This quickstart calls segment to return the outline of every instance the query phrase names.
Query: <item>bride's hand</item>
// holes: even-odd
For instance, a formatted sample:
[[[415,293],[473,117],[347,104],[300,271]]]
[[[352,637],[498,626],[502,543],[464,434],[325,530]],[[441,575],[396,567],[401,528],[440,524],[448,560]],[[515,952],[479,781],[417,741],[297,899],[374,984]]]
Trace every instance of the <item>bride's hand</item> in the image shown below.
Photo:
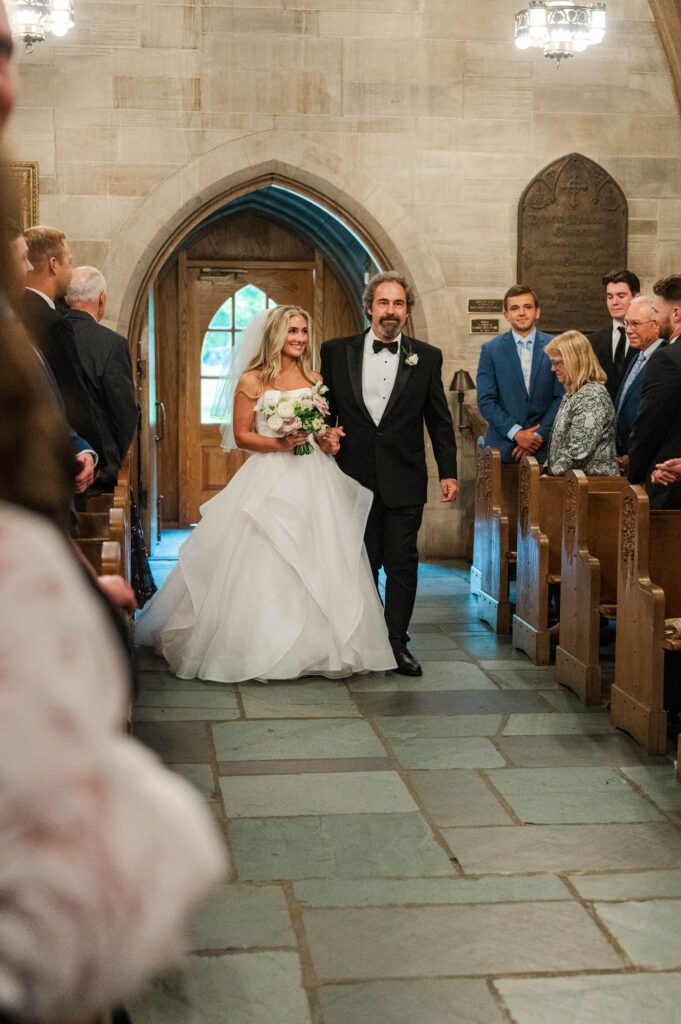
[[[292,451],[297,446],[305,444],[308,439],[307,434],[303,431],[296,431],[279,439],[282,450],[287,451]]]

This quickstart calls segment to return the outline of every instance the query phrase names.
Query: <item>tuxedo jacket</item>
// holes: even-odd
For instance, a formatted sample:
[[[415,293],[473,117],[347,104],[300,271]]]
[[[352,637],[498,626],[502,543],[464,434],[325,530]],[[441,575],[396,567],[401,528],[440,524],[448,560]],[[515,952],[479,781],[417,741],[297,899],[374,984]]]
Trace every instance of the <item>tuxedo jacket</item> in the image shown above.
[[[650,476],[657,463],[681,456],[681,342],[677,339],[673,344],[660,348],[650,357],[641,394],[638,414],[629,434],[629,461],[628,478],[631,483],[647,485],[652,508],[681,509],[681,482],[666,486],[650,483]]]
[[[71,325],[40,296],[27,288],[17,304],[17,311],[36,346],[48,364],[58,386],[64,405],[67,421],[77,434],[89,442],[88,447],[96,451],[100,459],[104,453],[97,421],[97,415],[88,392],[83,370],[80,364]]]
[[[614,366],[612,346],[612,330],[612,326],[592,333],[588,336],[589,340],[602,368],[607,375],[606,386],[611,398],[614,402],[620,386],[630,367],[637,357],[638,351],[629,347],[627,351],[624,368],[621,375],[617,374]]]
[[[451,415],[442,384],[442,353],[438,348],[403,334],[395,383],[379,424],[375,424],[364,403],[362,385],[365,334],[329,340],[321,346],[321,375],[329,390],[330,424],[334,425],[337,417],[345,432],[337,458],[338,464],[343,471],[376,494],[388,508],[424,505],[427,499],[427,473],[424,438],[424,422],[431,440],[440,479],[457,478],[456,443]],[[416,365],[407,365],[405,348],[418,358]]]
[[[513,333],[509,331],[482,344],[477,374],[478,408],[489,424],[484,442],[500,450],[502,461],[511,462],[515,443],[506,436],[516,423],[524,429],[539,424],[537,431],[545,442],[535,455],[539,462],[545,462],[552,427],[564,390],[552,371],[550,361],[544,350],[552,335],[537,331],[533,348],[529,392],[526,386]]]
[[[99,464],[98,484],[105,490],[115,485],[118,471],[128,452],[138,420],[138,414],[129,348],[125,338],[111,329],[99,324],[93,316],[80,310],[70,310],[64,319],[72,327],[77,352],[91,399],[99,420],[98,425],[103,447],[103,457]]]
[[[628,454],[631,428],[638,415],[640,400],[648,368],[648,361],[628,389],[622,403],[621,408],[617,411],[620,395],[631,372],[635,361],[636,357],[626,367],[616,395],[613,401],[616,409],[616,446],[618,455]],[[666,342],[663,341],[656,351],[666,346]],[[633,350],[638,356],[638,350]]]

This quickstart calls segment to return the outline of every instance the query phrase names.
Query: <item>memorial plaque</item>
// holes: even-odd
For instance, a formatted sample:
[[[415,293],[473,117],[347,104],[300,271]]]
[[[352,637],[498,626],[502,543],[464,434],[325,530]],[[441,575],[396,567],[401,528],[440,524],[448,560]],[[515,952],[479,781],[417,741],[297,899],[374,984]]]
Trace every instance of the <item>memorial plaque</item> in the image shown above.
[[[555,161],[538,174],[526,188],[520,200],[518,218],[518,281],[533,288],[539,295],[542,311],[539,329],[553,333],[569,329],[578,329],[588,333],[609,323],[602,277],[612,271],[624,269],[627,263],[627,236],[628,214],[627,201],[618,184],[598,164],[576,153]]]
[[[495,335],[499,334],[499,320],[495,318],[476,318],[471,320],[471,334],[484,334]]]
[[[503,312],[503,299],[494,299],[477,298],[473,299],[468,299],[468,314],[495,314]]]

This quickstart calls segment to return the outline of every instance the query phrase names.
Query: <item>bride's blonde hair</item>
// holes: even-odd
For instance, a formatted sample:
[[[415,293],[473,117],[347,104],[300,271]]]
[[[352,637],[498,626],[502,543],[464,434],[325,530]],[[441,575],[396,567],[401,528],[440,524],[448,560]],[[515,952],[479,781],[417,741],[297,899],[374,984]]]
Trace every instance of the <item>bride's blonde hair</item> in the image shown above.
[[[260,348],[257,354],[248,365],[247,371],[257,371],[260,375],[263,387],[273,385],[281,374],[282,370],[281,353],[287,337],[291,317],[298,315],[305,319],[308,329],[308,342],[306,348],[298,361],[302,375],[313,385],[316,381],[312,368],[312,321],[309,313],[301,307],[291,305],[275,306],[267,319]]]

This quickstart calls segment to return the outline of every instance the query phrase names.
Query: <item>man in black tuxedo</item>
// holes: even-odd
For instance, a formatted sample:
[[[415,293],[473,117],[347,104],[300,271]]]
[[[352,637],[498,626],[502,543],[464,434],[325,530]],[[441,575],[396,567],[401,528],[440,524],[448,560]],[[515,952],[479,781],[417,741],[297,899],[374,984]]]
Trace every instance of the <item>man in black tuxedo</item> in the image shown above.
[[[624,324],[629,304],[640,292],[640,280],[634,273],[626,269],[608,274],[601,279],[606,289],[606,304],[612,320],[608,327],[590,334],[589,339],[602,368],[607,375],[606,388],[614,401],[625,373],[638,354],[630,348]]]
[[[629,442],[629,461],[628,478],[631,483],[647,485],[652,508],[681,509],[681,473],[675,472],[681,447],[681,314],[681,275],[672,275],[658,281],[654,286],[653,313],[659,336],[669,344],[657,350],[650,359],[641,396],[638,415],[632,427]]]
[[[340,420],[345,435],[336,458],[341,469],[375,494],[364,537],[375,580],[382,565],[386,572],[385,618],[399,673],[410,676],[422,675],[421,667],[407,648],[409,624],[416,594],[418,565],[417,537],[427,496],[427,476],[423,426],[428,430],[439,471],[443,501],[452,502],[457,497],[456,440],[441,378],[442,354],[437,348],[401,333],[414,304],[414,292],[404,277],[391,271],[372,277],[364,291],[363,304],[371,326],[365,334],[326,341],[321,348],[321,374],[329,389],[330,423]]]
[[[64,233],[56,229],[38,226],[27,229],[23,236],[28,248],[28,260],[32,268],[27,277],[27,286],[16,302],[16,309],[38,350],[49,366],[61,393],[68,422],[81,437],[86,438],[93,450],[101,457],[102,447],[97,421],[78,356],[72,327],[56,309],[55,302],[65,295],[72,276],[72,255]]]
[[[101,272],[93,267],[84,266],[74,269],[66,295],[66,302],[69,308],[66,318],[73,330],[77,352],[91,397],[98,416],[103,449],[96,486],[103,491],[110,491],[115,486],[119,469],[127,454],[137,424],[138,414],[129,348],[126,338],[101,324],[106,308],[106,282]]]

